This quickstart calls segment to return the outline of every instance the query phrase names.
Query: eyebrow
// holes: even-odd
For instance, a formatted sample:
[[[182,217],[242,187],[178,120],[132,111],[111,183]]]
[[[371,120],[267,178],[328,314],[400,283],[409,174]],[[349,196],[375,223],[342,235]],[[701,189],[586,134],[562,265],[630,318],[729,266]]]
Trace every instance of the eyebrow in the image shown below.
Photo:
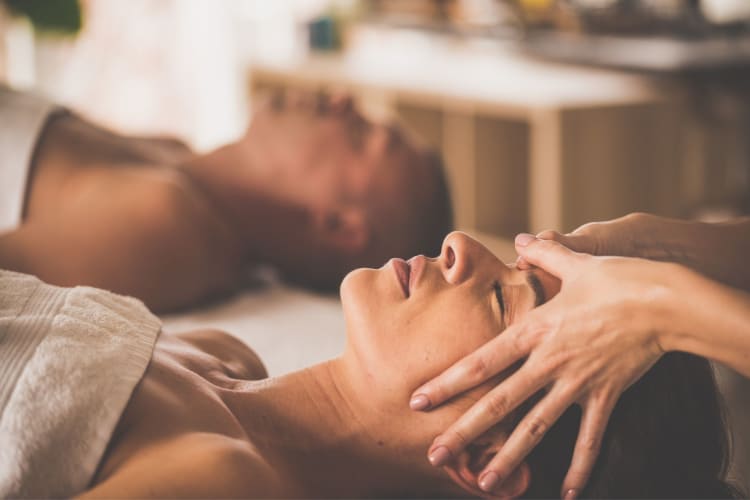
[[[538,307],[546,302],[546,294],[544,289],[538,277],[535,273],[529,272],[527,275],[527,282],[532,289],[534,293],[535,297],[535,307]]]

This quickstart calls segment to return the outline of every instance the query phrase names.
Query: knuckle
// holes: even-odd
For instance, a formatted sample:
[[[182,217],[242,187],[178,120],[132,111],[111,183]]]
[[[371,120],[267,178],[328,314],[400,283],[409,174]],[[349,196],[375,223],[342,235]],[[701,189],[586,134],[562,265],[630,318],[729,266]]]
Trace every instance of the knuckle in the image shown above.
[[[516,353],[524,353],[527,348],[527,341],[526,336],[518,333],[513,335],[511,344]]]
[[[431,382],[430,382],[420,388],[414,392],[427,396],[430,406],[434,406],[440,404],[444,400],[447,390],[441,380],[436,380]]]
[[[622,391],[612,384],[607,384],[591,396],[593,402],[600,411],[604,411],[615,404],[618,398],[618,396]]]
[[[581,400],[581,395],[585,388],[585,384],[576,379],[572,380],[568,380],[563,378],[559,378],[554,385],[555,392],[558,398],[563,401],[569,406],[578,402]]]
[[[509,402],[506,396],[502,394],[488,396],[485,408],[487,413],[497,420],[504,418],[507,414],[509,410]]]
[[[539,416],[534,416],[527,422],[525,430],[527,434],[534,442],[538,442],[544,436],[548,429],[548,422],[543,417]]]
[[[447,439],[445,443],[449,448],[458,449],[462,449],[470,444],[470,441],[468,436],[463,430],[459,429],[454,429],[447,435]]]
[[[559,373],[565,366],[569,360],[570,356],[570,353],[563,351],[557,351],[559,352],[552,353],[547,357],[545,369],[547,375],[551,375],[554,373]]]
[[[540,232],[537,236],[538,239],[547,240],[558,240],[561,236],[559,232],[552,230],[547,230]]]
[[[539,321],[538,316],[527,316],[525,325],[521,328],[511,333],[510,344],[516,355],[524,355],[528,353],[531,348],[541,336],[543,336],[545,329],[545,324],[541,321]]]
[[[643,220],[647,218],[649,214],[642,212],[632,212],[632,213],[625,215],[623,218],[624,221],[633,222],[638,222]]]
[[[601,444],[601,440],[600,436],[596,435],[591,435],[583,438],[581,444],[581,449],[586,452],[597,453],[599,449]]]
[[[470,364],[466,368],[466,378],[475,384],[483,381],[490,377],[491,375],[487,361],[481,356],[480,356],[473,359]]]

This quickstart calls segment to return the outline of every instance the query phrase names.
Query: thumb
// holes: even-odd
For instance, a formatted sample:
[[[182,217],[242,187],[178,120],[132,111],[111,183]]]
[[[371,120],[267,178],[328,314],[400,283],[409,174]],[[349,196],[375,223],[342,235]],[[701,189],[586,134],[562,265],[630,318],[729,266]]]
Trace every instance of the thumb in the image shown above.
[[[539,239],[530,234],[519,234],[516,238],[515,242],[516,250],[521,258],[530,264],[542,269],[556,277],[562,279],[583,260],[587,257],[583,254],[579,253],[573,251],[556,241]]]
[[[592,243],[591,239],[588,235],[572,233],[562,234],[556,231],[547,230],[535,235],[538,239],[555,241],[574,251],[585,253],[594,254],[594,246]]]

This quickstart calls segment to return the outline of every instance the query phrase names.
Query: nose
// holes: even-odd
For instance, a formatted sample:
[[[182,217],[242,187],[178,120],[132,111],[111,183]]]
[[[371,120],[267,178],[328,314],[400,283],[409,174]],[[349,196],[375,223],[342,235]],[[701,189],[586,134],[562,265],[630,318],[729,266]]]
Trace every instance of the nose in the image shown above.
[[[440,263],[443,274],[447,282],[454,285],[460,284],[467,280],[473,273],[475,264],[475,249],[476,243],[469,236],[461,232],[455,231],[446,236],[443,243],[440,258]]]

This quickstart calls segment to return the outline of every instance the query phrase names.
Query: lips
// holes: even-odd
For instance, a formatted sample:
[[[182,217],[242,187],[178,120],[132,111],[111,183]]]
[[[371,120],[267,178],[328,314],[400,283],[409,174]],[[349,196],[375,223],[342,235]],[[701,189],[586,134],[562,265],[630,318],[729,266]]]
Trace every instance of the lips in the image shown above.
[[[422,255],[418,255],[406,261],[399,258],[394,258],[389,261],[394,271],[398,282],[401,287],[405,297],[409,298],[416,287],[427,261],[426,257]]]
[[[395,258],[390,260],[397,278],[406,298],[410,297],[410,288],[411,266],[404,260],[399,258]]]

